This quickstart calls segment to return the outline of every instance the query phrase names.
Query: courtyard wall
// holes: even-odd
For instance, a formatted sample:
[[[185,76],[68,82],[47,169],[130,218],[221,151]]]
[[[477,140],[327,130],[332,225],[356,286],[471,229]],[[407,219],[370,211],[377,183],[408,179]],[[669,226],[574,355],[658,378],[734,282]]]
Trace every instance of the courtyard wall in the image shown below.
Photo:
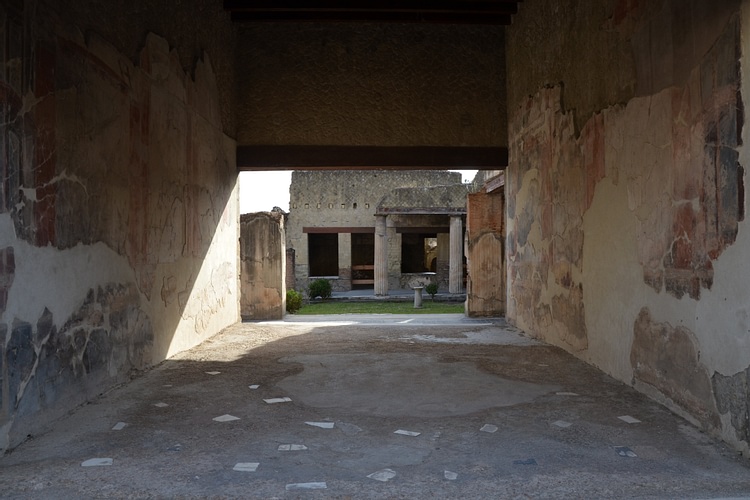
[[[398,171],[364,170],[360,171],[293,171],[290,192],[290,210],[287,229],[287,247],[295,250],[295,282],[300,291],[306,287],[310,276],[308,245],[308,235],[303,228],[338,228],[338,279],[331,280],[335,290],[342,291],[351,289],[351,228],[369,228],[374,231],[376,210],[382,198],[397,188],[419,188],[433,186],[461,184],[461,174],[456,172],[438,171]],[[395,219],[391,218],[387,229],[389,252],[389,288],[397,290],[400,286],[401,262],[401,234],[397,230]],[[429,218],[424,224],[433,224]],[[419,225],[419,221],[412,221],[414,225]]]

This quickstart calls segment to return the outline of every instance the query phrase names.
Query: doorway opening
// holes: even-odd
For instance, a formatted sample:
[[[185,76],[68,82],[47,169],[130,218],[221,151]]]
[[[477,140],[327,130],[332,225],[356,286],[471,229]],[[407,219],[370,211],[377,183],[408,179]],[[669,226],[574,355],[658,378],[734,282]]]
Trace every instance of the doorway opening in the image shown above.
[[[372,233],[353,233],[351,236],[352,280],[351,279],[352,289],[370,289],[374,288],[374,241],[375,235]]]
[[[437,259],[437,233],[404,233],[402,236],[401,259],[401,273],[419,273],[430,272]]]

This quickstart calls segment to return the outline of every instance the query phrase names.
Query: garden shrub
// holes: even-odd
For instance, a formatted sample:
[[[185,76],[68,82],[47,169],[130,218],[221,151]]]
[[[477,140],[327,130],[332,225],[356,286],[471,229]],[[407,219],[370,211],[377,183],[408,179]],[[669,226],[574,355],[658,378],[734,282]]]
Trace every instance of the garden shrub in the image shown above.
[[[309,284],[308,291],[308,295],[310,299],[314,299],[320,297],[323,299],[327,299],[331,297],[332,293],[332,288],[331,284],[328,280],[320,278],[313,281]]]
[[[435,296],[438,292],[438,285],[434,283],[430,283],[425,287],[425,291],[430,295],[433,301]]]
[[[286,291],[286,312],[293,314],[299,310],[302,306],[302,295],[298,292],[292,289]]]

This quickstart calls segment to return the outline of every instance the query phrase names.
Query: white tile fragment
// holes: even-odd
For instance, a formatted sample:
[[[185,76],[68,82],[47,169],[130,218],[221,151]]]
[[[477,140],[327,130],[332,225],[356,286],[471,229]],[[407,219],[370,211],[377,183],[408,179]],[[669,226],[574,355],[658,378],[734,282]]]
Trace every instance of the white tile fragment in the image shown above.
[[[553,422],[552,425],[562,428],[567,428],[571,426],[573,424],[571,423],[566,421],[560,420]]]
[[[117,431],[119,431],[125,428],[128,425],[124,422],[119,422],[113,426],[112,430]]]
[[[213,375],[217,375],[221,373],[222,372],[216,371],[209,371],[205,372],[206,374]]]
[[[237,463],[233,468],[234,471],[245,472],[256,472],[260,464],[258,463]]]
[[[572,397],[579,396],[579,394],[572,392],[556,392],[556,395],[561,396],[570,396]]]
[[[213,418],[214,421],[221,422],[226,422],[238,420],[241,418],[226,414],[221,416]]]
[[[617,418],[629,424],[641,423],[641,421],[633,417],[628,415],[624,415]]]
[[[332,422],[315,422],[307,421],[306,424],[312,426],[321,428],[326,429],[330,429],[334,428],[334,423]]]
[[[167,403],[160,402],[153,405],[160,408],[167,407],[170,405],[166,404]]]
[[[286,403],[292,401],[291,398],[287,397],[282,397],[284,398],[276,398],[264,399],[264,401],[268,404]]]
[[[257,384],[252,385],[248,386],[251,390],[256,390],[261,386]]]
[[[422,433],[418,432],[405,430],[398,429],[400,430],[394,431],[394,434],[396,434],[414,437],[418,436]]]
[[[113,458],[92,458],[81,463],[82,468],[83,467],[106,466],[113,466]]]
[[[382,482],[386,482],[393,478],[397,475],[396,472],[390,469],[383,469],[368,475],[367,477]]]
[[[486,424],[479,430],[482,432],[491,433],[495,433],[498,429],[498,427],[494,425],[490,424]]]
[[[631,458],[637,458],[637,454],[632,450],[628,447],[622,446],[616,446],[615,449],[616,452],[619,456]]]
[[[286,485],[286,491],[301,490],[327,489],[327,485],[326,482],[309,482],[305,483],[294,483]]]
[[[283,444],[278,446],[278,451],[301,451],[308,450],[308,449],[305,445],[297,444]]]
[[[446,471],[448,470],[444,471],[444,475],[445,479],[450,480],[452,481],[457,479],[458,478],[458,474],[456,472]]]

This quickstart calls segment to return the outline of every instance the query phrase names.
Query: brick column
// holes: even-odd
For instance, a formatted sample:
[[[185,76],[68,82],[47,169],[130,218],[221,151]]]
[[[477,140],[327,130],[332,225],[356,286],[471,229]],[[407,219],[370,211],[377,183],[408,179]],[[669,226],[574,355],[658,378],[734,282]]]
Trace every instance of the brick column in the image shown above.
[[[374,249],[374,292],[376,296],[388,296],[388,245],[386,227],[386,216],[381,216],[376,216]]]
[[[449,293],[463,293],[463,228],[461,216],[451,216],[450,221],[450,260],[449,283]]]

